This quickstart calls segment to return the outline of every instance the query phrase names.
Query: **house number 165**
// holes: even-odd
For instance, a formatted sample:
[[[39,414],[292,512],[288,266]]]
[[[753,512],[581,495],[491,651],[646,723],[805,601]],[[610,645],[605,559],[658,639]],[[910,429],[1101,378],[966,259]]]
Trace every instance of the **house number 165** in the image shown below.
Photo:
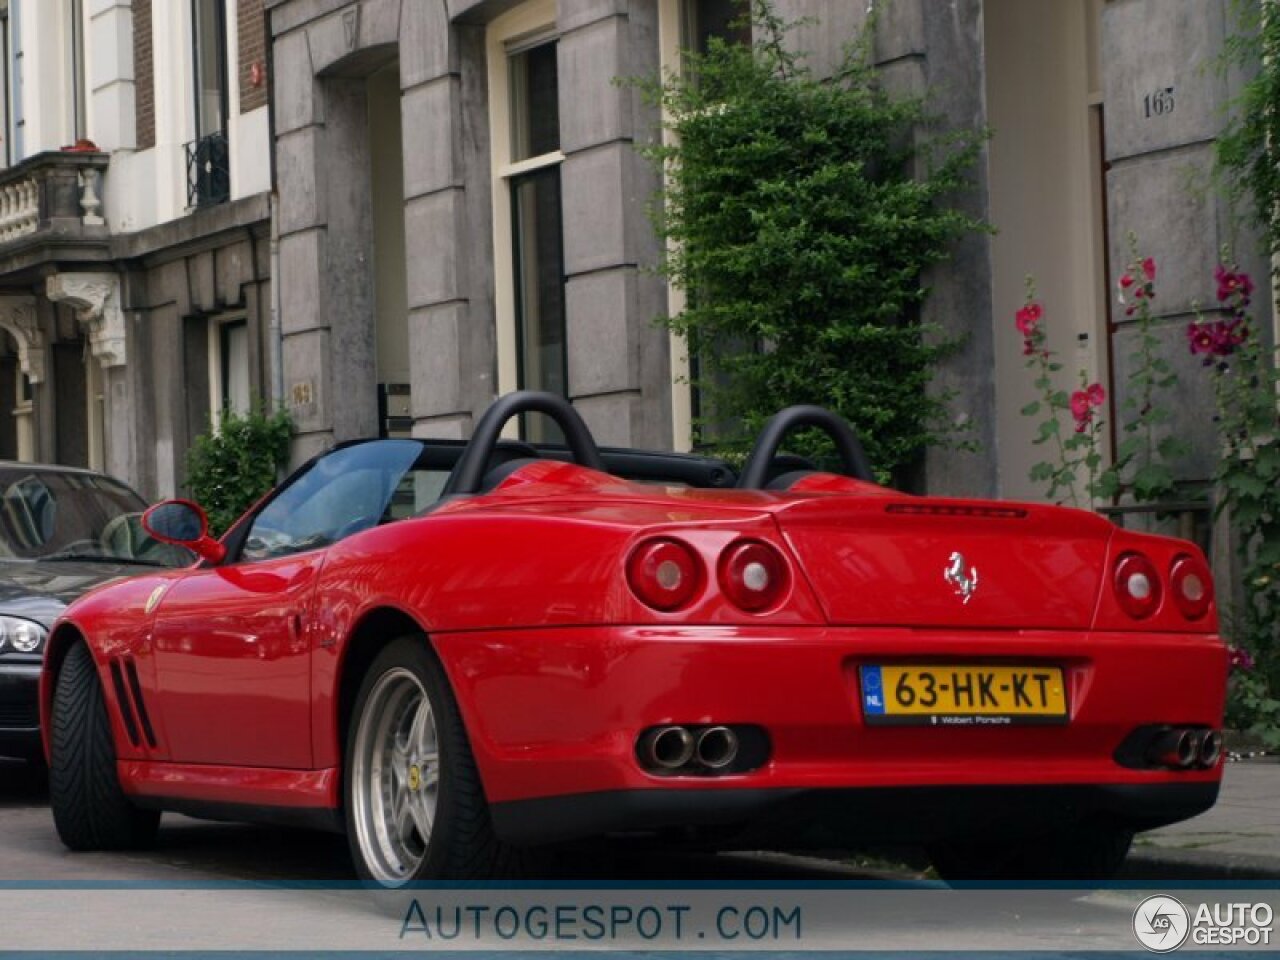
[[[1170,85],[1147,94],[1143,97],[1144,113],[1145,118],[1160,117],[1171,113],[1175,110],[1174,86]]]

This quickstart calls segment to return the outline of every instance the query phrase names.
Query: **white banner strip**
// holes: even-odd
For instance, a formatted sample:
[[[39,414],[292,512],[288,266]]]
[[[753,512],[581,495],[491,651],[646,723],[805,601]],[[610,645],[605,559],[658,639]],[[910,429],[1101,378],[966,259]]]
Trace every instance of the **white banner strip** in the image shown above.
[[[0,886],[1,949],[27,951],[421,951],[680,950],[729,952],[874,951],[1072,951],[1278,950],[1274,933],[1280,889],[1126,890],[771,889],[424,889],[393,893],[346,889],[222,885],[176,888],[140,886],[113,887]]]

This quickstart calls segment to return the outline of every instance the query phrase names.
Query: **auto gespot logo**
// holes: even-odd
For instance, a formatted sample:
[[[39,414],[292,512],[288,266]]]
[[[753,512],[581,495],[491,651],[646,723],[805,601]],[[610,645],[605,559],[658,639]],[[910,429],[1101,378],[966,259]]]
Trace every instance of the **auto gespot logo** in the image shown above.
[[[1177,898],[1166,895],[1156,895],[1144,899],[1135,910],[1132,923],[1135,936],[1146,949],[1158,953],[1168,953],[1177,949],[1189,940],[1196,945],[1270,945],[1274,918],[1273,908],[1267,903],[1200,903],[1193,915]]]

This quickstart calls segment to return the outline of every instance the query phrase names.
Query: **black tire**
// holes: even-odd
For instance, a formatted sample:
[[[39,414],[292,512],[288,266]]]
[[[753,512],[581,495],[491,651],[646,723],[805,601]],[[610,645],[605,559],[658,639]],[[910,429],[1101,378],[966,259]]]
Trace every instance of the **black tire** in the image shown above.
[[[1133,839],[1133,832],[1113,826],[1088,824],[1076,826],[1051,835],[1013,840],[969,840],[938,843],[930,848],[929,855],[939,876],[947,882],[1048,882],[1103,883],[1113,878],[1123,863]]]
[[[393,887],[406,883],[430,880],[481,880],[507,878],[523,874],[524,852],[500,842],[494,834],[487,803],[461,715],[443,670],[423,636],[405,636],[392,641],[374,659],[360,685],[346,734],[343,781],[343,803],[349,847],[356,872],[362,880]],[[433,715],[439,759],[435,813],[421,863],[411,872],[392,880],[371,865],[380,856],[376,850],[366,850],[357,821],[360,815],[355,790],[369,788],[357,782],[356,754],[362,721],[370,711],[378,708],[369,702],[381,681],[407,670],[421,685]]]
[[[118,850],[142,848],[154,840],[160,817],[159,811],[138,809],[125,795],[118,780],[115,748],[100,682],[90,652],[82,642],[71,647],[62,665],[55,688],[51,718],[50,801],[56,828],[63,843],[72,850]]]

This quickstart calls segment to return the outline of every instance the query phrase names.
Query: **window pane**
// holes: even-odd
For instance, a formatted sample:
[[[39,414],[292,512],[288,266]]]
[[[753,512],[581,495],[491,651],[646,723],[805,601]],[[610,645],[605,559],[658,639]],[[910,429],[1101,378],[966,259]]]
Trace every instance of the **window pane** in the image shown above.
[[[243,320],[220,324],[221,402],[222,409],[243,415],[249,411],[250,403],[249,368],[249,340],[247,322]]]
[[[509,69],[511,92],[512,162],[518,161],[559,150],[557,51],[556,43],[552,42],[523,51],[510,58]]]
[[[734,23],[743,17],[744,11],[742,5],[734,0],[692,0],[695,23],[692,38],[694,49],[701,53],[706,53],[710,38],[717,37],[729,43],[749,44],[751,39],[749,26]]]
[[[223,130],[226,95],[225,90],[225,31],[221,0],[193,0],[197,134],[198,139]]]
[[[386,440],[340,448],[324,456],[278,495],[254,519],[242,550],[242,560],[254,561],[326,546],[360,531],[396,518],[388,511],[405,475],[411,470],[422,448],[416,441]]]
[[[550,167],[512,179],[514,250],[520,387],[568,395],[560,179],[558,167]],[[539,417],[530,421],[530,440],[550,439]]]

